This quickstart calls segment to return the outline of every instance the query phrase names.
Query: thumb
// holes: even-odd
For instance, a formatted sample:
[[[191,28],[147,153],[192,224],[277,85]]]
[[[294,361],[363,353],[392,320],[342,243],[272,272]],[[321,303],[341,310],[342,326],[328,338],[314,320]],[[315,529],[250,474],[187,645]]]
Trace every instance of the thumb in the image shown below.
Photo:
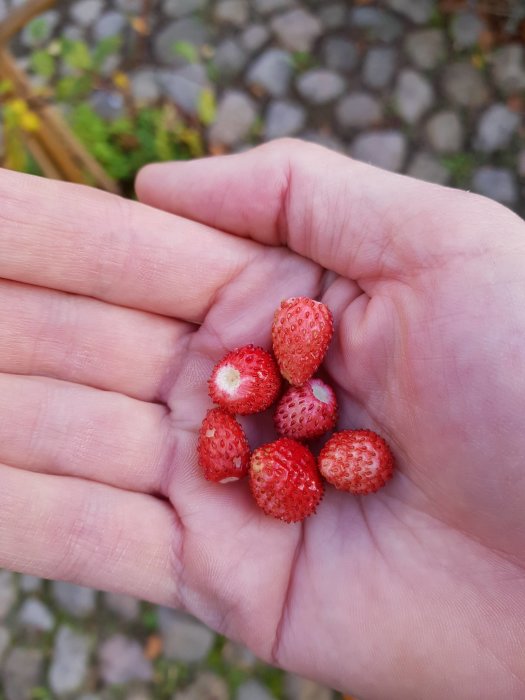
[[[248,237],[268,245],[286,245],[292,250],[339,274],[360,281],[390,278],[407,278],[447,260],[466,249],[473,253],[490,245],[494,239],[491,212],[498,217],[500,227],[503,207],[481,197],[431,184],[378,169],[309,143],[291,140],[279,140],[244,153],[198,160],[146,166],[139,174],[136,185],[138,197],[143,202],[239,236]],[[509,211],[508,218],[518,219]]]

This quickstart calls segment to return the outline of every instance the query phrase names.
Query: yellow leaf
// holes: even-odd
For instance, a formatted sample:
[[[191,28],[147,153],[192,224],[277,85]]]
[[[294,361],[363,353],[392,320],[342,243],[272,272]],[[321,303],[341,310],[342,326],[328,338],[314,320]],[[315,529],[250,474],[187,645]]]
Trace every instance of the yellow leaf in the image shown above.
[[[130,22],[133,29],[137,33],[145,36],[149,34],[150,30],[148,22],[142,17],[137,16],[132,18]]]
[[[130,82],[128,77],[125,73],[121,71],[116,71],[113,76],[113,81],[116,87],[122,90],[128,90]]]
[[[34,112],[28,111],[21,116],[20,121],[20,125],[23,130],[31,133],[37,131],[40,127],[40,119]]]
[[[19,98],[8,101],[9,109],[14,116],[20,117],[28,112],[28,107],[27,102]]]

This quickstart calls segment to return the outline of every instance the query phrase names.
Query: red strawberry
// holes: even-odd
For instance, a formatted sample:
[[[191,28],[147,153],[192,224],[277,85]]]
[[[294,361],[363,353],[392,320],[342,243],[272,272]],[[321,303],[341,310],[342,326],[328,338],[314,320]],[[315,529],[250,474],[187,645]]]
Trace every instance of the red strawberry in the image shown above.
[[[300,521],[314,513],[323,495],[323,485],[317,469],[314,457],[307,447],[289,438],[281,438],[274,442],[263,446],[254,451],[250,463],[250,486],[256,502],[265,513],[289,523]]]
[[[225,483],[238,480],[247,474],[250,456],[250,449],[243,429],[234,417],[221,409],[216,408],[209,410],[200,428],[198,443],[198,453],[199,463],[204,471],[205,478],[211,481]]]
[[[304,297],[294,297],[282,302],[275,314],[272,331],[273,349],[282,375],[293,385],[301,385],[314,374],[320,365],[325,355],[333,334],[333,322],[332,315],[328,308],[320,302]]]
[[[371,430],[346,430],[334,434],[328,441],[321,451],[318,462],[320,471],[327,480],[338,489],[358,495],[364,495],[375,492],[385,485],[392,475],[394,464],[393,456],[385,440]]]
[[[299,440],[315,438],[334,428],[337,418],[337,403],[334,391],[319,378],[309,379],[303,386],[289,388],[282,397],[277,407],[274,419],[277,432],[282,435]]]
[[[215,367],[209,381],[209,394],[213,401],[229,412],[244,415],[260,412],[269,407],[277,398],[281,384],[281,380],[277,366],[272,356],[262,348],[248,345],[229,352]]]

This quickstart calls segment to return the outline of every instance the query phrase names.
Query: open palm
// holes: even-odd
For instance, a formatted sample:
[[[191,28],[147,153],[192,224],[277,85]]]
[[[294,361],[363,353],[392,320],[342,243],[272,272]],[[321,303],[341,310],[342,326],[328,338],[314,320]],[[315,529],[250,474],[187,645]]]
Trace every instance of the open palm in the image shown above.
[[[184,218],[87,190],[5,173],[1,175],[0,342],[0,462],[0,563],[15,569],[125,592],[187,609],[228,636],[243,640],[262,658],[369,699],[438,698],[451,689],[461,698],[521,697],[524,691],[525,535],[525,439],[522,434],[525,321],[525,229],[511,213],[486,201],[378,171],[305,144],[280,143],[242,156],[146,169],[137,183],[140,199]],[[375,497],[355,498],[329,489],[316,515],[301,525],[286,525],[260,514],[243,483],[222,487],[204,482],[195,462],[196,431],[209,404],[206,382],[213,365],[227,349],[250,342],[268,346],[273,312],[281,299],[298,293],[321,298],[335,312],[336,334],[325,366],[341,402],[340,427],[371,427],[386,437],[393,446],[399,468],[395,479]],[[271,437],[270,418],[245,421],[253,446]]]

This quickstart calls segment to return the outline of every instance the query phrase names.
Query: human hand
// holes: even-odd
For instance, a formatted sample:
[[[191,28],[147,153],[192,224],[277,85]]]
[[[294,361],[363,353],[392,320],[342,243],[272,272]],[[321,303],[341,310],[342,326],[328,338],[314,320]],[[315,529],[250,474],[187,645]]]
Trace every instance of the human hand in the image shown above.
[[[488,201],[381,172],[312,146],[278,143],[241,156],[145,169],[138,182],[141,199],[229,232],[223,232],[90,190],[2,173],[1,259],[0,404],[0,477],[0,561],[5,567],[129,593],[189,610],[223,633],[244,641],[262,658],[367,698],[433,698],[452,691],[458,697],[519,697],[523,691],[524,533],[521,416],[524,399],[520,350],[525,332],[521,310],[525,293],[523,224],[508,211]],[[329,489],[317,515],[301,525],[284,525],[257,512],[244,483],[223,488],[203,481],[195,462],[195,435],[208,404],[205,379],[225,349],[249,342],[268,344],[272,314],[281,298],[297,294],[322,297],[336,315],[336,337],[326,365],[340,396],[342,427],[372,427],[391,441],[399,464],[396,477],[380,494],[359,500]],[[251,423],[251,441],[268,439],[266,427],[257,435]]]

